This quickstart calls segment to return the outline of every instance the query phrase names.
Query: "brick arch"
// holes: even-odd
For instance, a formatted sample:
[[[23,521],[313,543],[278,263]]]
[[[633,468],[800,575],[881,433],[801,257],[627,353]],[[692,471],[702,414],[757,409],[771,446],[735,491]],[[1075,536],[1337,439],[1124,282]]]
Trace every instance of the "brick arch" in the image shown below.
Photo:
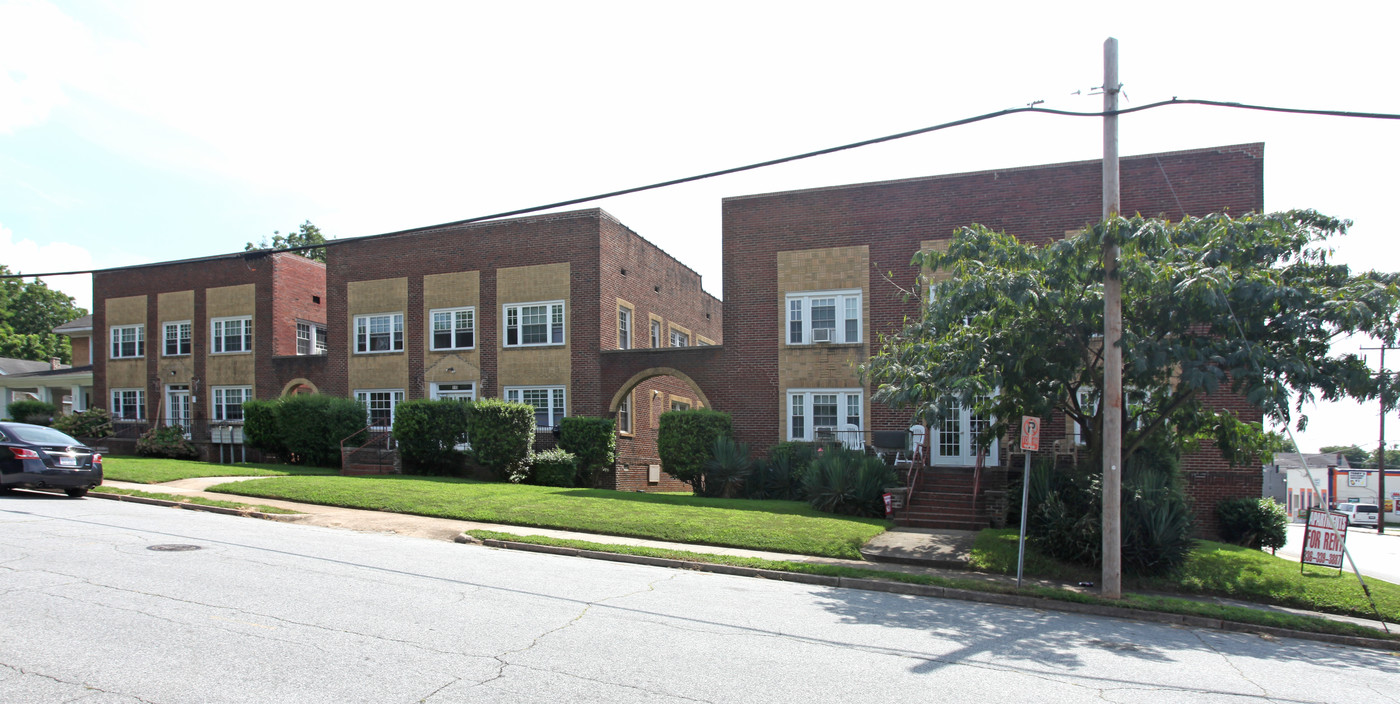
[[[286,397],[295,389],[299,386],[305,386],[311,389],[313,394],[317,394],[321,393],[316,384],[308,379],[304,378],[295,378],[286,383],[279,394],[279,398]]]
[[[705,408],[712,409],[712,404],[701,387],[694,379],[684,372],[671,367],[652,367],[636,373],[621,385],[610,401],[608,411],[610,415],[617,413],[623,400],[638,384],[648,379],[660,376],[672,376],[684,382],[696,393],[699,404]]]

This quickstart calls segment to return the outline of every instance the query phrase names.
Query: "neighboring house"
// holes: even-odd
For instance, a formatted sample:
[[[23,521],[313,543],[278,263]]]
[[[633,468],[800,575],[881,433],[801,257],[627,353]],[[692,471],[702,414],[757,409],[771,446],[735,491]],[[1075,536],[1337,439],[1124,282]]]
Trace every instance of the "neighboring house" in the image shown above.
[[[343,241],[330,250],[327,280],[330,355],[324,392],[361,399],[369,409],[371,424],[391,426],[396,404],[412,399],[499,397],[535,406],[538,447],[554,444],[552,431],[566,415],[605,416],[615,389],[600,387],[600,357],[605,351],[667,349],[718,344],[722,327],[721,303],[702,289],[700,276],[601,210],[593,209],[457,226],[430,228]],[[661,375],[635,387],[618,409],[618,472],[603,482],[624,489],[677,489],[683,486],[656,472],[655,428],[660,412],[703,404],[684,382]]]
[[[179,425],[211,456],[219,454],[208,447],[220,428],[241,423],[243,401],[254,398],[274,398],[295,389],[317,389],[325,358],[316,354],[317,333],[325,333],[325,265],[294,254],[250,252],[237,256],[204,258],[104,270],[93,274],[93,399],[112,414],[117,432],[114,442],[130,441],[151,425]]]
[[[90,406],[93,378],[88,342],[91,334],[91,316],[83,316],[54,328],[54,333],[70,335],[75,366],[60,364],[58,360],[36,361],[0,358],[0,418],[8,417],[8,404],[17,400],[39,400],[54,404],[59,415],[84,410]]]

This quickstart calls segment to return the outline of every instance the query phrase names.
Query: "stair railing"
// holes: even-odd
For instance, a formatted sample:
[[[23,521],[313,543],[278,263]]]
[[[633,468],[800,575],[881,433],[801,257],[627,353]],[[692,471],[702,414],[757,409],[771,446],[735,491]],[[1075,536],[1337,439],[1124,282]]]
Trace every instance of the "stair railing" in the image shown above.
[[[392,431],[373,425],[366,425],[340,441],[341,456],[342,460],[341,466],[342,472],[346,471],[353,460],[363,453],[373,452],[376,461],[380,461],[387,455],[393,451],[392,444]],[[347,450],[347,444],[354,444],[350,442],[362,434],[366,435],[364,442]]]

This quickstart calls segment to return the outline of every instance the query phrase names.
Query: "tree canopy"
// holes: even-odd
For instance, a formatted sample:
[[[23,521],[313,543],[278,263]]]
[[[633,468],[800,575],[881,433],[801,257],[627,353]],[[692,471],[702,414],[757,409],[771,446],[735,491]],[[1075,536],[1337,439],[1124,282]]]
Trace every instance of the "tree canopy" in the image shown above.
[[[0,282],[0,356],[37,361],[47,361],[54,356],[64,363],[71,363],[71,340],[66,336],[53,333],[52,328],[87,314],[86,310],[76,306],[73,298],[59,291],[51,289],[41,279],[26,281],[21,278],[2,278]],[[7,276],[16,275],[6,265],[0,264],[0,275]]]
[[[1029,244],[977,224],[953,235],[945,251],[920,251],[911,263],[920,269],[921,316],[896,333],[881,338],[879,350],[861,369],[875,387],[873,399],[912,409],[917,418],[933,423],[953,402],[996,418],[979,440],[987,443],[1023,415],[1047,417],[1058,410],[1076,423],[1092,457],[1101,457],[1102,404],[1097,403],[1103,376],[1103,270],[1100,255],[1106,240],[1121,246],[1123,333],[1123,450],[1125,458],[1149,442],[1164,442],[1179,451],[1204,438],[1213,438],[1228,460],[1239,464],[1270,448],[1262,428],[1204,400],[1211,395],[1236,394],[1274,421],[1307,424],[1301,410],[1314,399],[1374,398],[1380,384],[1359,355],[1330,349],[1333,338],[1360,332],[1392,345],[1397,336],[1397,274],[1355,271],[1331,261],[1328,239],[1344,233],[1349,223],[1308,210],[1235,218],[1220,214],[1174,222],[1140,217],[1111,219],[1045,245]]]
[[[259,243],[248,242],[245,246],[245,251],[250,251],[262,249],[282,249],[322,244],[326,241],[319,228],[307,220],[300,225],[296,231],[283,235],[279,231],[275,231],[271,239],[265,238]],[[321,248],[298,251],[299,255],[322,262],[326,262],[326,250]]]
[[[1338,446],[1334,445],[1320,447],[1319,452],[1325,454],[1342,454],[1346,459],[1350,467],[1360,468],[1373,465],[1368,465],[1371,459],[1373,453],[1354,444],[1346,446]]]

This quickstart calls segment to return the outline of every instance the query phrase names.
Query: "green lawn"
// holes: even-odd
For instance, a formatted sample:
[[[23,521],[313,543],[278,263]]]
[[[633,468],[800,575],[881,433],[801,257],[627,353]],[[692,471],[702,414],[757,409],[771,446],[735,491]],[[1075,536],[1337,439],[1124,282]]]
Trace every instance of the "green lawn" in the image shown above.
[[[884,520],[843,517],[820,513],[801,502],[710,499],[684,495],[664,495],[479,482],[461,479],[397,476],[372,477],[302,476],[220,484],[209,490],[241,495],[485,522],[544,527],[654,539],[823,556],[859,559],[858,548],[891,525]]]
[[[99,493],[130,496],[217,507],[230,508],[242,511],[253,511],[272,514],[295,514],[298,512],[261,504],[252,505],[244,503],[212,499],[196,496],[177,495],[157,492],[149,492],[105,486],[99,486],[92,489],[92,493]]]
[[[154,484],[196,477],[316,475],[335,475],[338,470],[331,468],[308,467],[274,464],[219,464],[159,458],[120,456],[108,456],[103,458],[104,479],[147,484]]]
[[[1179,575],[1153,578],[1124,578],[1124,590],[1220,596],[1250,602],[1286,606],[1374,619],[1376,615],[1353,573],[1308,566],[1300,575],[1299,562],[1276,557],[1261,551],[1210,541],[1201,541]],[[1016,566],[1017,530],[1009,529],[982,531],[974,548],[973,562],[976,569],[1014,575]],[[1028,545],[1025,574],[1065,580],[1100,580],[1097,571],[1062,564],[1043,556]],[[1367,583],[1377,606],[1387,622],[1400,623],[1400,586],[1368,577]]]

